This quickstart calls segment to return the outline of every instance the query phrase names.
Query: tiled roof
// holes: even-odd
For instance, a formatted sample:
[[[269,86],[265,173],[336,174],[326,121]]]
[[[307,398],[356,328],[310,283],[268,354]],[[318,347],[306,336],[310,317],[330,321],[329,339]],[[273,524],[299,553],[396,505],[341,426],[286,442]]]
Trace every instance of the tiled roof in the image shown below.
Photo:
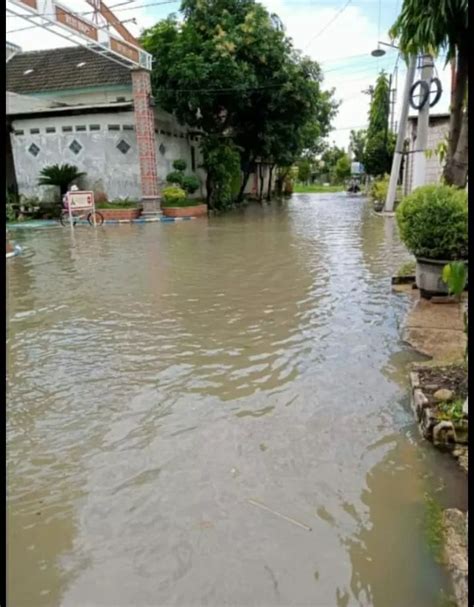
[[[131,85],[131,74],[129,69],[84,47],[79,46],[19,53],[11,58],[6,64],[6,89],[19,94],[28,94],[82,88],[116,85]],[[76,67],[81,63],[86,63],[81,67]],[[33,71],[25,74],[29,70]]]

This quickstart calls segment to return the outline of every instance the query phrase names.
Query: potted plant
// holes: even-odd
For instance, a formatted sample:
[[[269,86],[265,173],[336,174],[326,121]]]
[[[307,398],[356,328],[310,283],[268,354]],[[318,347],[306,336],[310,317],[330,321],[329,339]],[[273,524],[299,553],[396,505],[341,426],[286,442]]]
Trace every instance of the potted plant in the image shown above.
[[[370,191],[370,197],[372,201],[373,207],[376,212],[380,212],[383,210],[387,196],[389,181],[389,176],[385,175],[384,177],[374,180],[371,186]]]
[[[193,217],[202,216],[207,214],[207,205],[199,202],[195,199],[190,199],[188,198],[184,189],[178,186],[169,186],[162,191],[162,200],[161,204],[163,215],[170,217]]]
[[[449,289],[443,278],[443,268],[452,261],[467,261],[468,251],[468,211],[466,191],[445,185],[428,185],[416,189],[402,201],[396,211],[396,217],[401,239],[416,259],[416,283],[423,297],[430,298],[434,295],[448,295]]]
[[[100,195],[95,198],[95,203],[96,209],[98,209],[106,221],[131,221],[136,219],[141,215],[141,210],[137,202],[128,200],[128,198],[112,201],[108,201],[107,197],[105,193],[100,193]]]
[[[201,216],[207,214],[207,205],[196,199],[190,198],[199,188],[200,182],[198,178],[194,175],[185,175],[186,163],[184,160],[175,160],[173,163],[173,171],[167,175],[167,182],[171,185],[164,189],[162,193],[162,202],[161,206],[164,215],[171,217],[190,217]]]

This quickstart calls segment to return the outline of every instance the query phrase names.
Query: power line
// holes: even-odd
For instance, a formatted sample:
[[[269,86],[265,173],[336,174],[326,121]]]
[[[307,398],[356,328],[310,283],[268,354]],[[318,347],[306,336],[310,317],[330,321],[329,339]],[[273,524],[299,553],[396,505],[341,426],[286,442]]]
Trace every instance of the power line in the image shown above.
[[[331,20],[313,37],[310,40],[303,48],[304,50],[329,27],[344,11],[348,6],[351,2],[353,0],[347,0],[347,1],[339,10]]]

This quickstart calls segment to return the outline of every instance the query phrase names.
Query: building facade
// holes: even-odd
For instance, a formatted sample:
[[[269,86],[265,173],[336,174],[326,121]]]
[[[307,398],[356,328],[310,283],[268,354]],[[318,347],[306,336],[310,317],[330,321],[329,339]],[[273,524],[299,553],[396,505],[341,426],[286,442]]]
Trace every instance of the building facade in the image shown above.
[[[447,112],[442,114],[434,114],[429,116],[429,123],[427,147],[428,153],[426,161],[426,169],[425,184],[434,184],[439,183],[442,175],[443,167],[436,153],[437,146],[445,140],[449,131],[449,122],[450,116]],[[417,150],[417,116],[409,116],[408,121],[407,132],[406,136],[408,143],[404,160],[403,179],[403,194],[406,195],[410,193],[412,189],[413,173],[413,162],[414,156],[413,151]]]
[[[8,184],[26,197],[36,196],[45,201],[51,200],[51,188],[38,185],[39,172],[47,165],[66,163],[76,165],[80,171],[86,173],[79,185],[111,200],[129,199],[138,201],[141,197],[141,184],[135,120],[131,70],[83,47],[63,48],[22,53],[17,49],[6,63],[7,113],[7,160]],[[205,177],[199,143],[199,133],[179,124],[173,115],[154,106],[157,171],[160,188],[165,185],[166,175],[172,171],[173,160],[182,159],[187,162],[187,174],[194,173],[199,179],[202,187],[194,196],[205,197]],[[250,176],[246,194],[252,194],[257,184],[256,176]]]

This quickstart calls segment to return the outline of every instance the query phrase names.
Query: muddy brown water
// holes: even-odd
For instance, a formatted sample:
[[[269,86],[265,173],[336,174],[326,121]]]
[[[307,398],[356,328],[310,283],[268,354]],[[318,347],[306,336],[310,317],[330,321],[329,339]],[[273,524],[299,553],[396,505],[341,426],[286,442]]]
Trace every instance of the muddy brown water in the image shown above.
[[[232,606],[309,605],[316,607],[434,607],[441,591],[450,591],[444,571],[433,561],[424,536],[425,493],[439,497],[445,506],[464,504],[463,481],[446,457],[420,442],[407,401],[407,364],[416,358],[400,341],[399,330],[409,299],[391,292],[390,276],[408,256],[398,239],[394,219],[374,216],[367,201],[339,195],[295,195],[291,201],[189,222],[114,226],[17,230],[14,237],[26,250],[8,265],[7,281],[8,340],[7,479],[8,594],[10,607]]]

